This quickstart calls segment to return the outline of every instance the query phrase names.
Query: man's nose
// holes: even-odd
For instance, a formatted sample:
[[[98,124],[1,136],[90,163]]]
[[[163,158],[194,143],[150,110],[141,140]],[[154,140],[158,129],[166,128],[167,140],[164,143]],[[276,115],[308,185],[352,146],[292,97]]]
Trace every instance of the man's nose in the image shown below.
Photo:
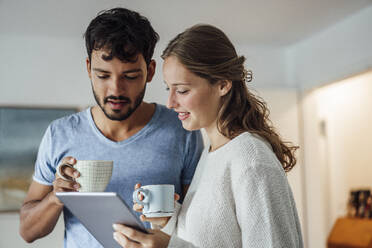
[[[110,81],[110,86],[109,86],[111,93],[115,95],[120,94],[125,91],[125,87],[123,82],[120,81],[122,81],[119,76],[118,78],[112,78],[111,83]]]

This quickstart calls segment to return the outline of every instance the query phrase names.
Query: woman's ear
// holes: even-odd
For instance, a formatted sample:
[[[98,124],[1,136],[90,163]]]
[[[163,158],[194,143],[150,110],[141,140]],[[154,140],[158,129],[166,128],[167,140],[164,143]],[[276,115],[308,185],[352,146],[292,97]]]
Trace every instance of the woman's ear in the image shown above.
[[[232,81],[230,80],[220,80],[218,84],[218,87],[219,95],[222,96],[226,95],[231,89],[232,85]]]

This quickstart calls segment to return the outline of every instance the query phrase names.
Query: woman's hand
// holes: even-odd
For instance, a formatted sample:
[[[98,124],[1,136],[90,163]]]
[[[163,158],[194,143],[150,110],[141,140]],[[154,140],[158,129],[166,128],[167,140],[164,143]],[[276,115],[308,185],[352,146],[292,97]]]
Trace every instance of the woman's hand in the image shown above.
[[[170,236],[164,233],[159,230],[148,230],[151,234],[146,234],[124,225],[118,224],[114,224],[113,227],[115,231],[113,234],[114,239],[123,247],[128,248],[167,248],[170,238]]]
[[[141,221],[145,222],[150,222],[154,228],[155,229],[160,229],[166,226],[166,225],[171,217],[155,217],[149,218],[142,214],[141,216],[140,217]],[[139,203],[134,203],[133,208],[136,212],[140,212],[142,213],[143,205],[137,204]],[[181,198],[180,197],[179,195],[175,193],[174,197],[175,201],[177,201]],[[141,184],[137,183],[135,186],[135,190],[141,187]],[[143,200],[143,196],[141,193],[138,197],[138,199],[142,201]]]

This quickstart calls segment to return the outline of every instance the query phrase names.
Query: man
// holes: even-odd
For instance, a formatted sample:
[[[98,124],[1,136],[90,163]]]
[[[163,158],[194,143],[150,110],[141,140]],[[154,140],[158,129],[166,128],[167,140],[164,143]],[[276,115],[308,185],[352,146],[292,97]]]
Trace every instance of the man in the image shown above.
[[[132,205],[131,196],[135,183],[148,184],[174,184],[178,194],[184,195],[190,183],[203,147],[200,132],[185,132],[175,113],[160,105],[143,102],[146,86],[151,81],[155,71],[155,61],[151,59],[158,36],[147,19],[132,11],[120,7],[100,13],[89,25],[85,34],[86,45],[88,56],[86,63],[88,73],[97,105],[79,113],[54,121],[47,129],[40,146],[33,179],[20,213],[20,234],[29,243],[48,234],[53,230],[62,211],[64,212],[65,228],[65,247],[102,247],[95,239],[56,197],[55,192],[62,191],[73,191],[78,189],[78,184],[55,176],[57,165],[65,163],[74,164],[77,160],[114,160],[114,165],[112,178],[106,190],[112,192],[118,192],[128,204]]]

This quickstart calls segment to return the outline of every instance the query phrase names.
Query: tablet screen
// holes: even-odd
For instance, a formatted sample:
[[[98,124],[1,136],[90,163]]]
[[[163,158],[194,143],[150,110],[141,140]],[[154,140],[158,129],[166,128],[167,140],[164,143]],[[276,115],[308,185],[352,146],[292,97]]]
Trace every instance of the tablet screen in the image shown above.
[[[64,204],[80,221],[95,238],[105,247],[120,247],[118,243],[113,238],[113,230],[112,225],[115,223],[121,223],[143,232],[148,233],[142,223],[132,210],[124,202],[117,193],[111,192],[83,193],[77,192],[57,192],[56,195]]]

